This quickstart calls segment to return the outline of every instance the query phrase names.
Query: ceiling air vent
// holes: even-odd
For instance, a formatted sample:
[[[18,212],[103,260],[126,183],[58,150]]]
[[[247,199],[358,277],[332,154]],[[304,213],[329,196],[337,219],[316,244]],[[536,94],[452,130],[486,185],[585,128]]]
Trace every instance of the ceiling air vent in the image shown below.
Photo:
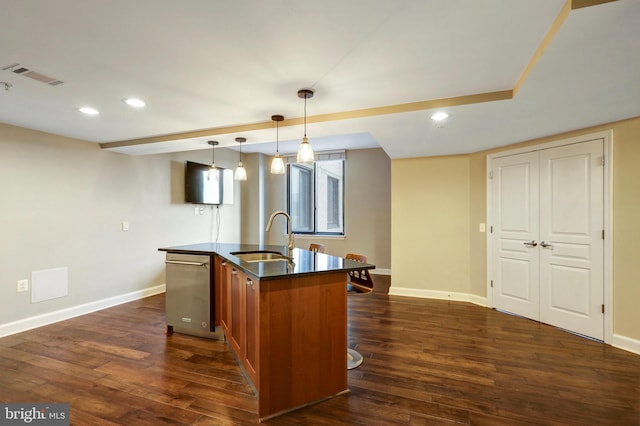
[[[63,84],[63,81],[56,79],[34,71],[20,64],[15,63],[2,68],[3,71],[10,71],[16,74],[22,75],[46,84],[53,86],[57,86]]]

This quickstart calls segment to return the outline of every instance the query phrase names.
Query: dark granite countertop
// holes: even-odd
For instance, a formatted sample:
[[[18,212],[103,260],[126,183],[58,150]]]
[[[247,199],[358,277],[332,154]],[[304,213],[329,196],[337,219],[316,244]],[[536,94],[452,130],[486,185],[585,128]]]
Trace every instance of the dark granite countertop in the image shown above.
[[[231,254],[235,252],[262,251],[271,251],[286,254],[287,246],[275,245],[241,244],[209,242],[161,248],[157,250],[173,253],[217,255],[236,265],[242,270],[258,279],[263,280],[286,278],[291,278],[295,276],[312,275],[359,269],[374,269],[375,265],[363,263],[326,254],[312,252],[304,249],[294,248],[292,255],[294,261],[293,265],[286,261],[268,262],[246,262]]]

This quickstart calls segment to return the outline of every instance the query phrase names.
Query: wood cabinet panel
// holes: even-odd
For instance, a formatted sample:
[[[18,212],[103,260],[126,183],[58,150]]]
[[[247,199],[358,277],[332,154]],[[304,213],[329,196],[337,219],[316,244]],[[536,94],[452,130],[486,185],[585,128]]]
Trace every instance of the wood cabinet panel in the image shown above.
[[[246,287],[245,288],[245,332],[246,334],[244,366],[247,373],[253,381],[258,393],[260,390],[260,383],[258,374],[259,368],[259,362],[260,310],[260,281],[245,276]]]
[[[330,274],[312,275],[263,282],[248,275],[235,265],[229,263],[220,267],[225,272],[221,281],[221,295],[226,298],[221,311],[221,322],[226,325],[225,334],[230,345],[258,393],[259,417],[264,420],[280,413],[343,393],[347,391],[346,346],[347,326],[346,273],[342,272]]]
[[[346,272],[302,277],[293,279],[271,280],[264,284],[260,296],[260,351],[259,380],[261,384],[259,399],[259,417],[264,419],[281,412],[330,397],[347,391],[346,347],[347,327]]]
[[[219,323],[225,333],[229,332],[229,325],[230,321],[229,317],[230,311],[230,300],[229,298],[230,290],[229,286],[230,282],[227,278],[229,263],[225,260],[216,255],[214,260],[215,280],[215,288],[216,286],[215,294],[219,296],[216,303],[218,307],[217,312],[219,312]]]
[[[231,265],[227,279],[229,283],[230,297],[230,316],[228,340],[233,349],[241,361],[244,357],[245,343],[244,345],[245,311],[244,307],[245,299],[245,285],[242,281],[243,273],[235,266]]]

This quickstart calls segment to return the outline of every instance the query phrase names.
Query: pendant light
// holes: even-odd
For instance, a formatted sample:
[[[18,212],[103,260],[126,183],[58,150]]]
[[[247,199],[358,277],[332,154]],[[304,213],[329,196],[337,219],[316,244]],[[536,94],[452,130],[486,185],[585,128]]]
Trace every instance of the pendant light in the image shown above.
[[[207,179],[210,180],[218,181],[219,179],[219,169],[216,167],[215,162],[215,147],[220,143],[217,141],[208,141],[208,144],[212,146],[212,162],[209,170]]]
[[[278,123],[284,120],[284,117],[281,115],[272,115],[271,120],[276,122],[276,152],[275,156],[272,161],[271,166],[271,171],[270,169],[271,174],[285,174],[285,169],[284,162],[282,158],[279,153],[279,130]]]
[[[303,98],[305,100],[304,105],[304,136],[302,141],[298,149],[297,156],[297,162],[305,164],[312,164],[314,161],[314,153],[312,148],[308,140],[306,133],[306,107],[307,99],[313,98],[314,91],[310,89],[300,89],[297,93],[299,98]]]
[[[234,179],[238,181],[245,181],[247,180],[247,176],[246,171],[243,165],[242,158],[242,145],[246,140],[246,138],[242,137],[238,137],[234,140],[240,144],[240,153],[239,162],[234,174]]]

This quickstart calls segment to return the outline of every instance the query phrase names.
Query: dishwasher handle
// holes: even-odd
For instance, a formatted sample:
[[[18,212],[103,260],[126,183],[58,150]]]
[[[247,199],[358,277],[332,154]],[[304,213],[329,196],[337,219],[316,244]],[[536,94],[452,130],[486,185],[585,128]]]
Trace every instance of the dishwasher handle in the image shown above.
[[[165,263],[168,264],[186,265],[193,266],[204,266],[208,265],[208,262],[196,262],[186,261],[170,260],[166,260]]]

